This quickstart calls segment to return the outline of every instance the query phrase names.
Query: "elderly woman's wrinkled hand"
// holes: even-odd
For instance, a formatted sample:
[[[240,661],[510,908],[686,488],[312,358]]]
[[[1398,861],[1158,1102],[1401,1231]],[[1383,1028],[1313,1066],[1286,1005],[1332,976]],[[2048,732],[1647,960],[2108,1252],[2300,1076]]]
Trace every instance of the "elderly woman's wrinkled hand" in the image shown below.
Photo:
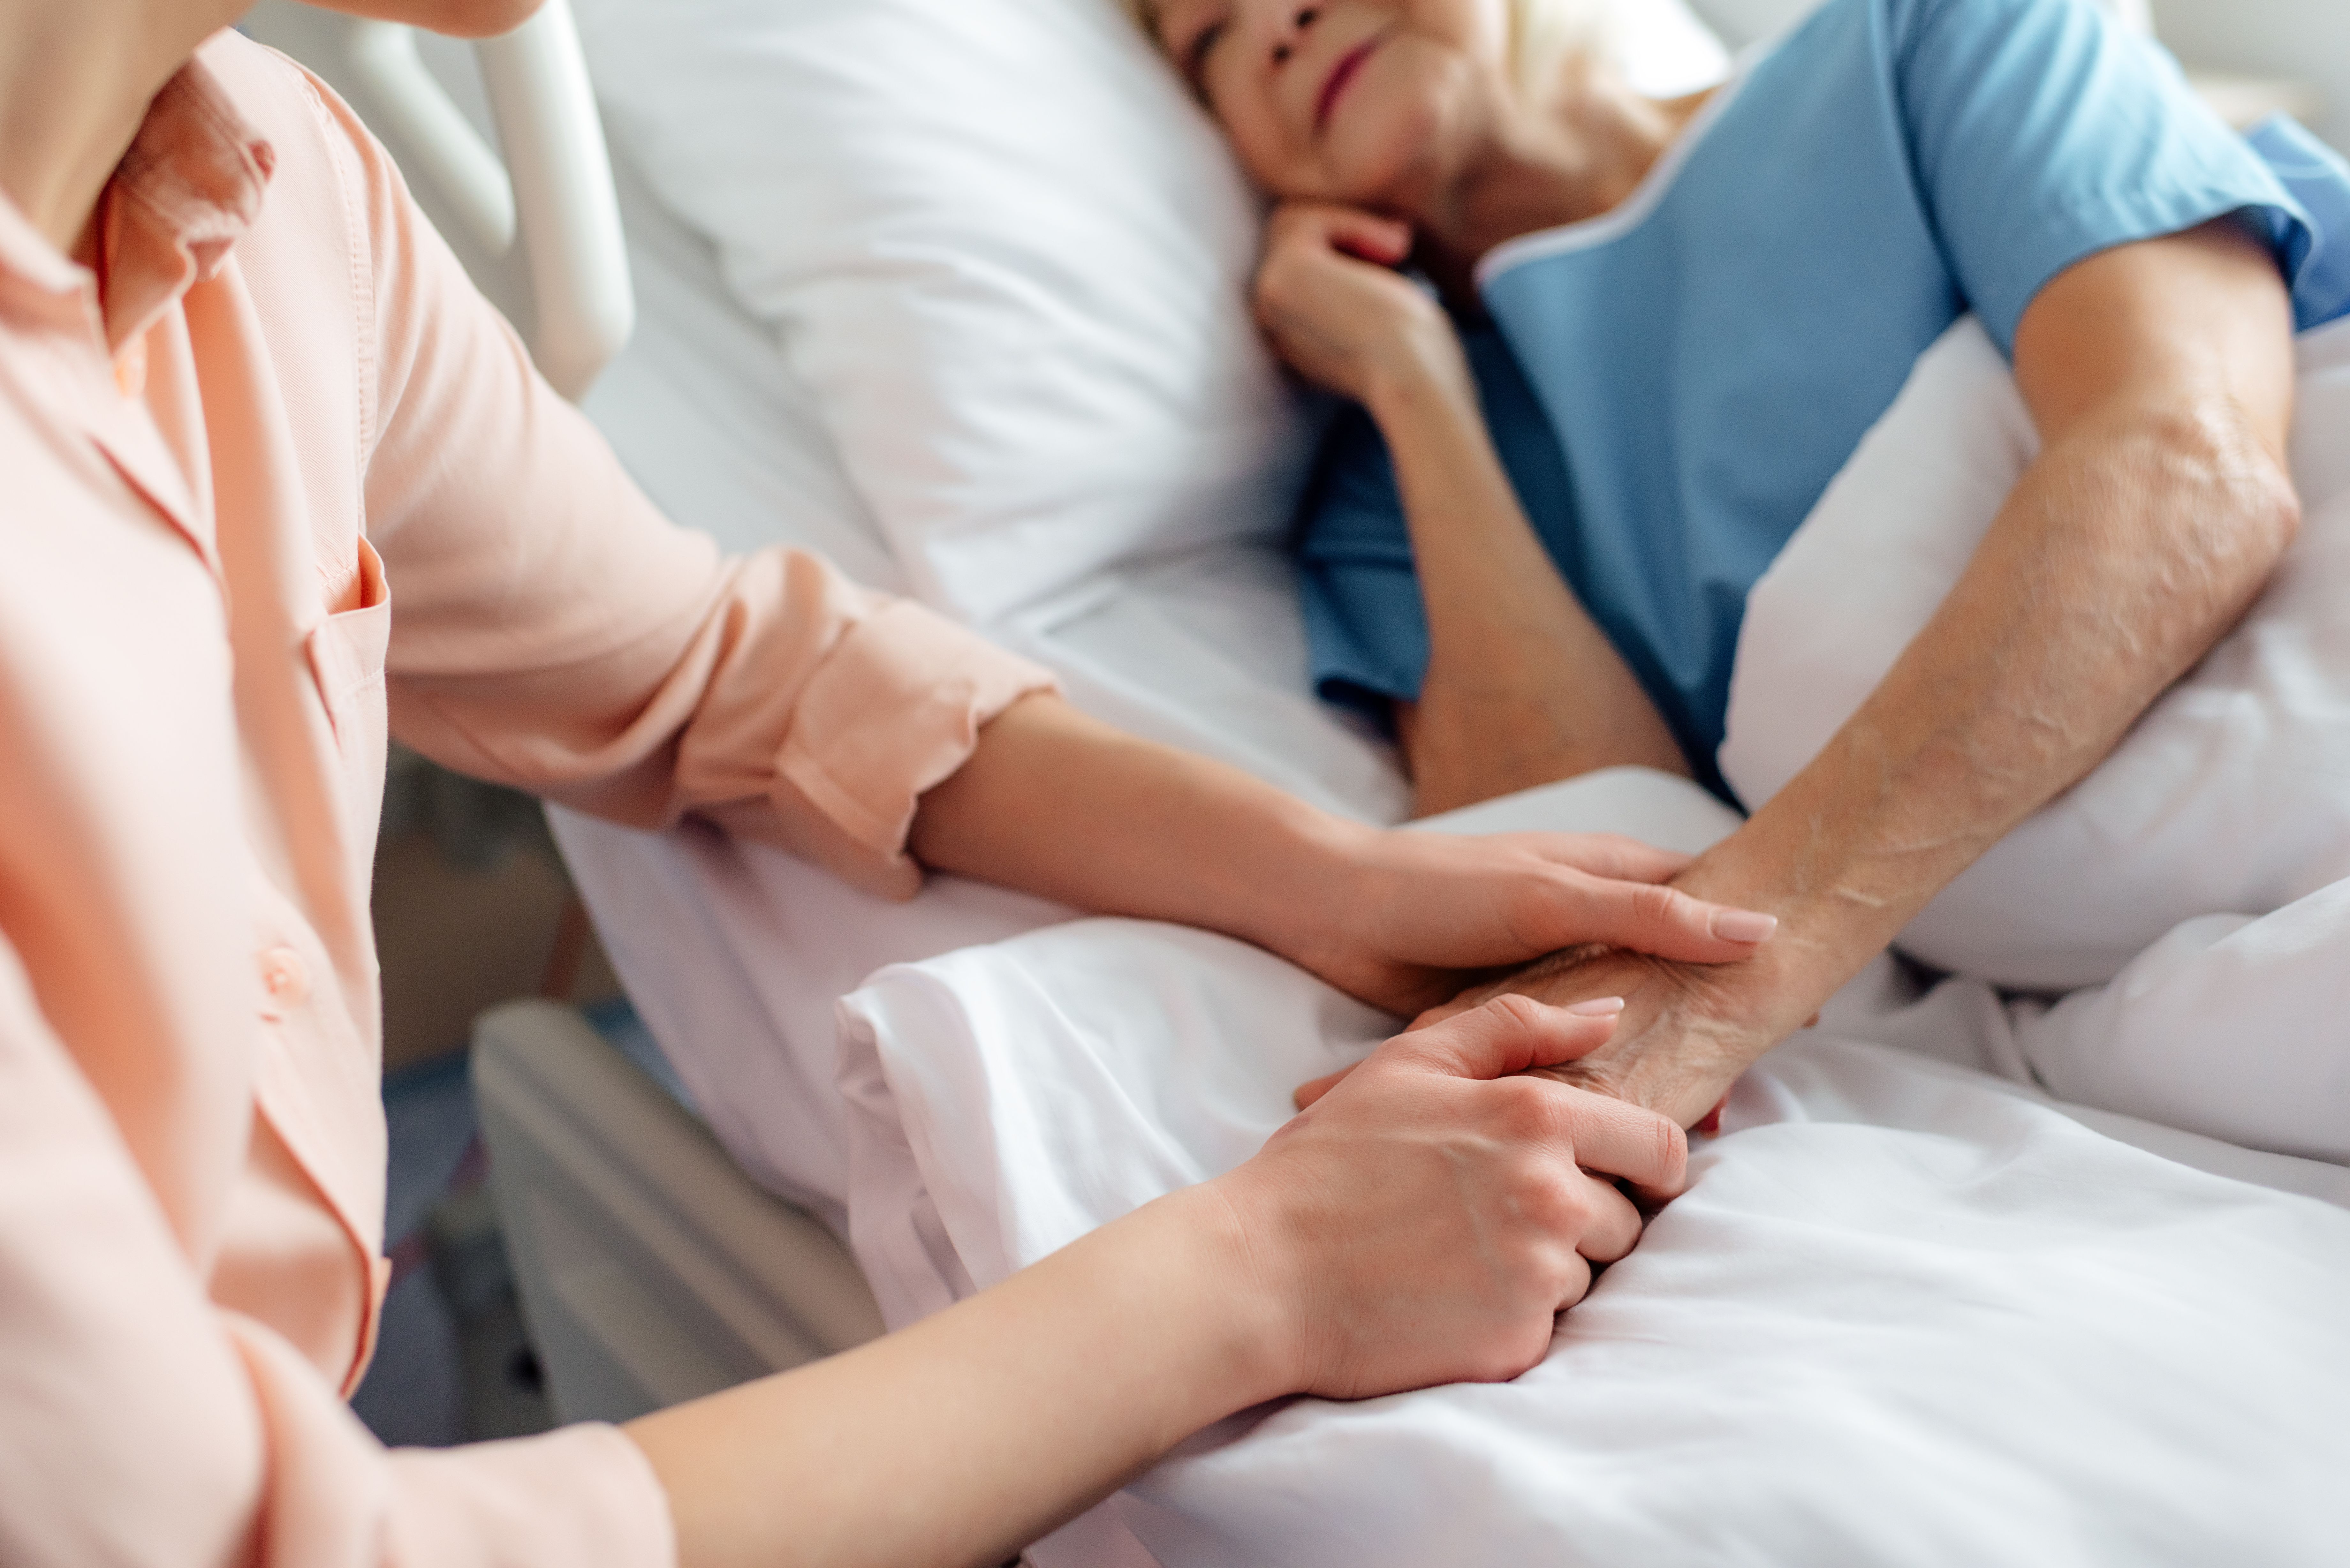
[[[1298,372],[1319,385],[1365,404],[1375,402],[1383,382],[1435,379],[1473,399],[1472,385],[1455,333],[1439,303],[1423,287],[1396,270],[1409,256],[1413,241],[1409,225],[1362,211],[1329,203],[1292,202],[1274,213],[1254,290],[1255,315],[1277,352]]]
[[[1740,1073],[1782,1035],[1768,965],[1759,961],[1728,965],[1696,965],[1613,948],[1591,947],[1555,954],[1504,979],[1471,991],[1437,1014],[1482,1004],[1495,993],[1509,992],[1566,1006],[1594,996],[1622,996],[1627,1007],[1610,1043],[1583,1059],[1534,1070],[1565,1084],[1625,1099],[1692,1127],[1717,1107]]]
[[[1626,1100],[1692,1127],[1716,1109],[1743,1068],[1805,1020],[1811,1006],[1793,998],[1768,944],[1745,960],[1723,963],[1694,963],[1595,943],[1555,953],[1507,976],[1471,988],[1415,1019],[1414,1028],[1430,1028],[1507,993],[1571,1009],[1620,997],[1625,1004],[1617,1026],[1607,1044],[1570,1062],[1530,1070],[1565,1084]],[[1296,1103],[1308,1106],[1336,1084],[1343,1073],[1301,1085]]]

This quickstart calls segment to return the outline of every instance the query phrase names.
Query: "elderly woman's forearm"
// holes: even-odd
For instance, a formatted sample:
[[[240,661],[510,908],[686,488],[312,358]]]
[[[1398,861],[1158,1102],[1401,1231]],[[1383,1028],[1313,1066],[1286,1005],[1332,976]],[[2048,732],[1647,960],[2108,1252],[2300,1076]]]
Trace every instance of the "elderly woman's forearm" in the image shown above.
[[[2148,495],[2157,473],[2202,466],[2160,452],[2147,431],[2085,451],[2054,452],[2022,488],[1959,589],[1867,702],[1822,754],[1689,881],[1692,892],[1741,898],[1832,940],[1831,972],[1856,968],[2008,830],[2093,768],[2151,702],[2214,644],[2255,597],[2280,551],[2289,513],[2257,485],[2208,468],[2168,502]],[[2090,516],[2054,520],[2066,497],[2094,488],[2112,493],[2122,470],[2143,477]],[[2135,526],[2114,514],[2137,509]],[[1844,972],[1821,976],[1830,989]]]
[[[1405,710],[1402,727],[1420,814],[1440,811],[1605,766],[1637,763],[1686,774],[1690,771],[1675,739],[1622,656],[1573,594],[1526,518],[1488,435],[1464,367],[1453,373],[1440,361],[1404,367],[1382,378],[1370,404],[1391,452],[1409,530],[1430,636],[1430,656],[1419,701]]]
[[[1690,877],[1691,891],[1748,900],[1789,920],[1783,961],[1810,950],[1816,973],[1802,991],[1825,994],[2000,836],[2098,763],[2147,707],[2211,648],[2257,597],[2298,525],[2298,508],[2282,460],[2291,407],[2291,350],[2280,286],[2264,256],[2245,266],[2226,235],[2205,233],[2097,257],[2052,284],[2018,341],[2018,374],[2047,441],[1949,598],[1862,709],[1813,763]]]

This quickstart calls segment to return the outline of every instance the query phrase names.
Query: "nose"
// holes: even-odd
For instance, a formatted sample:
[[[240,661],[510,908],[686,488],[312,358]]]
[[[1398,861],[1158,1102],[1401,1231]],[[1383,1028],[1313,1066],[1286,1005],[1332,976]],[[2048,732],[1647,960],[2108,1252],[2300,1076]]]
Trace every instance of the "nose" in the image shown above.
[[[1287,27],[1275,42],[1272,59],[1276,66],[1284,65],[1294,55],[1299,39],[1318,19],[1320,6],[1302,6],[1289,14]]]

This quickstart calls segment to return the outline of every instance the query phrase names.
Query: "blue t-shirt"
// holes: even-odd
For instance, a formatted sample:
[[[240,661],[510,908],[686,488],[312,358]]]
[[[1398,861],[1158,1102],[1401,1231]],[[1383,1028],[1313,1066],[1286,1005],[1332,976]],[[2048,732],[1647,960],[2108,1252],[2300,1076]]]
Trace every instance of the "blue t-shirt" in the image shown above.
[[[2276,249],[2303,327],[2350,311],[2350,167],[2287,120],[2239,138],[2208,112],[2159,47],[2120,30],[2085,0],[1833,0],[1717,93],[1626,204],[1606,215],[1498,246],[1478,269],[1487,321],[1462,329],[1488,426],[1527,514],[1566,579],[1642,681],[1701,777],[1716,788],[1731,662],[1748,592],[1902,385],[1915,360],[1960,315],[1971,310],[2005,352],[2029,302],[2055,274],[2094,253],[2240,212]],[[1335,701],[1416,697],[1427,661],[1428,636],[1400,502],[1384,443],[1367,415],[1350,409],[1329,435],[1300,515],[1299,540],[1306,619],[1318,689]]]

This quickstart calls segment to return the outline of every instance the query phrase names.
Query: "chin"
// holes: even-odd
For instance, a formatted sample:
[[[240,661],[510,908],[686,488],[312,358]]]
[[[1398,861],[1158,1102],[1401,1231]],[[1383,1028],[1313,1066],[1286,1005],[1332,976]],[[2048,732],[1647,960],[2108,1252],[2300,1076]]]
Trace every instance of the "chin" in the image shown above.
[[[1341,201],[1376,210],[1411,215],[1429,211],[1437,203],[1465,130],[1474,118],[1476,83],[1459,59],[1430,59],[1407,48],[1398,48],[1388,70],[1375,81],[1367,71],[1356,103],[1342,103],[1330,129],[1325,161]]]
[[[1326,158],[1340,201],[1371,210],[1409,215],[1430,210],[1441,185],[1449,119],[1431,106],[1365,117],[1335,138]]]

